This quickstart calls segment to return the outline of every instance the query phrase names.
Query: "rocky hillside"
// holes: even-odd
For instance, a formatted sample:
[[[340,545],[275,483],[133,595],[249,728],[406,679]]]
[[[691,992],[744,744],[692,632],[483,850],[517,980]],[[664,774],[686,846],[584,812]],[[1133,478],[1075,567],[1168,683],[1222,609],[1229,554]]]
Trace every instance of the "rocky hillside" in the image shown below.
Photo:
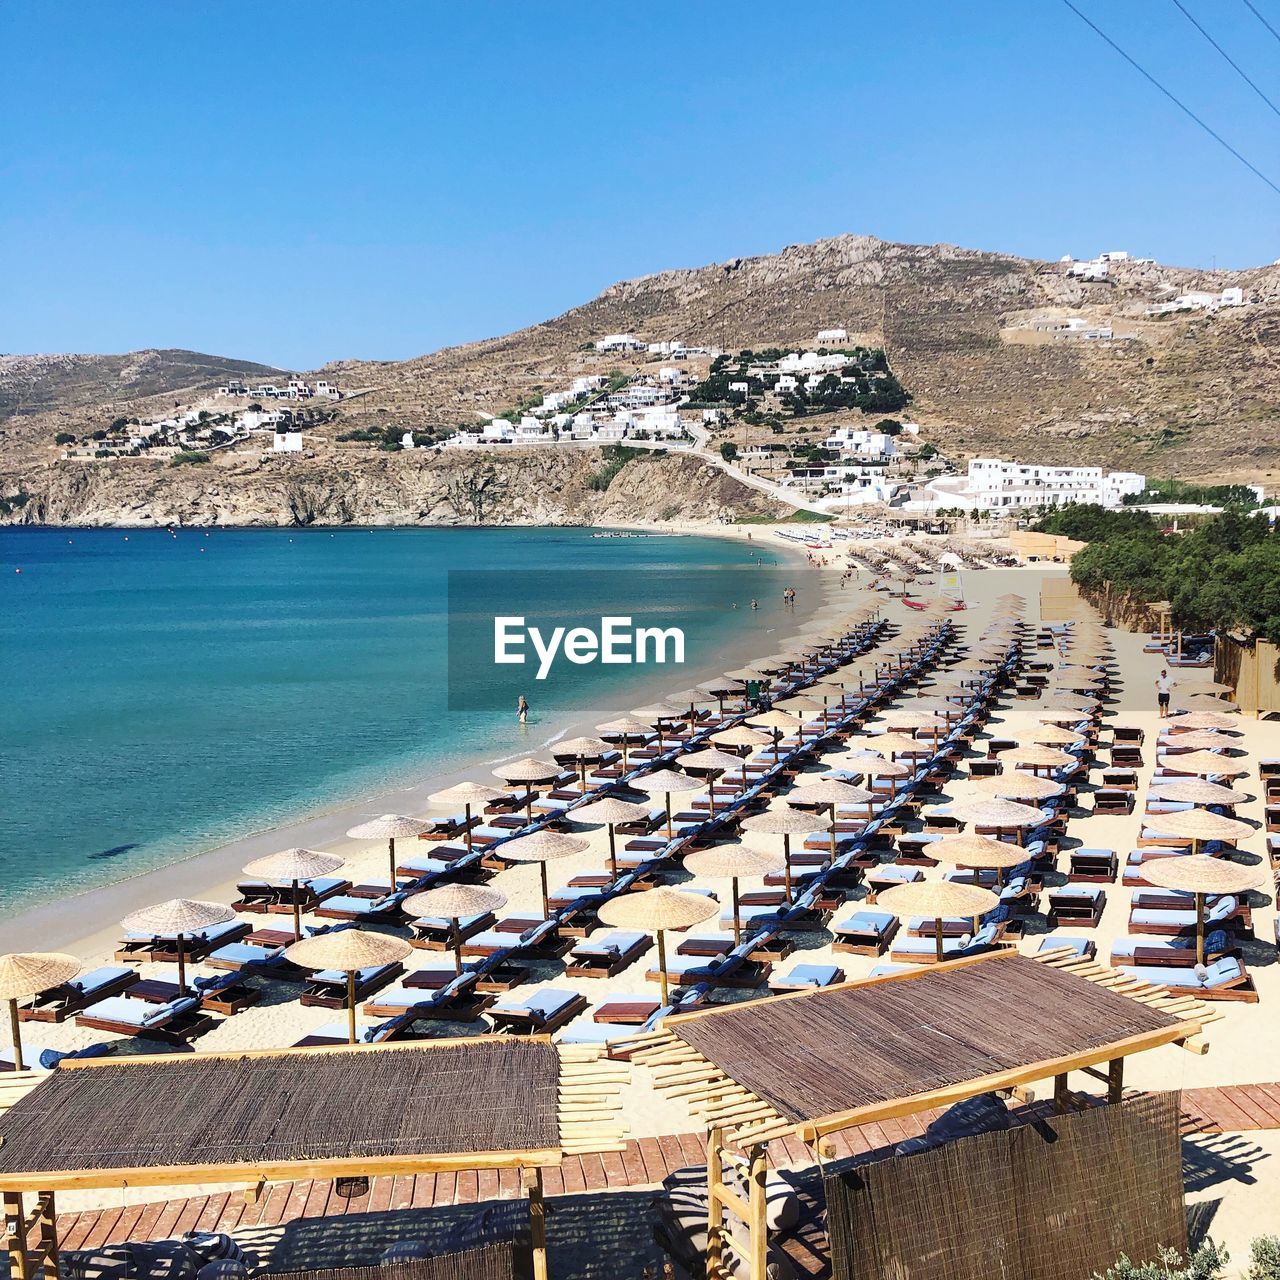
[[[977,453],[1061,464],[1088,461],[1170,477],[1275,483],[1280,452],[1280,267],[1214,273],[1136,262],[1114,267],[1106,284],[1072,280],[1063,265],[946,246],[903,246],[860,236],[844,236],[763,256],[624,281],[560,317],[509,335],[400,362],[337,362],[319,372],[360,393],[338,405],[338,418],[314,434],[314,457],[181,468],[123,461],[95,467],[59,461],[54,434],[100,426],[118,414],[147,414],[192,400],[228,376],[280,375],[268,367],[185,352],[151,351],[124,356],[0,357],[0,497],[29,492],[33,498],[7,518],[101,523],[149,510],[155,519],[278,521],[326,519],[433,521],[456,519],[446,498],[450,458],[401,457],[338,442],[355,427],[449,427],[506,410],[581,373],[647,367],[595,351],[593,340],[612,331],[728,348],[810,343],[821,328],[844,327],[854,340],[885,348],[929,440],[958,466]],[[621,494],[647,511],[702,501],[727,507],[756,500],[745,492],[719,492],[729,480],[709,478],[714,494],[689,481],[702,465],[646,462],[645,467],[672,467],[673,494],[627,491],[641,468],[632,463],[606,492],[582,488],[592,468],[584,461],[524,453],[492,463],[505,477],[506,492],[486,520],[602,518]],[[1147,306],[1189,289],[1218,290],[1241,286],[1250,306],[1151,319]],[[1124,341],[1069,343],[1035,331],[1036,321],[1069,316],[1111,326]]]
[[[471,451],[381,453],[336,465],[298,458],[229,459],[223,464],[176,467],[136,459],[114,467],[66,464],[53,468],[12,518],[21,523],[129,527],[224,524],[245,526],[531,524],[544,525],[679,521],[730,521],[778,511],[767,499],[697,458],[639,453],[619,468],[598,449],[545,449],[490,455]]]

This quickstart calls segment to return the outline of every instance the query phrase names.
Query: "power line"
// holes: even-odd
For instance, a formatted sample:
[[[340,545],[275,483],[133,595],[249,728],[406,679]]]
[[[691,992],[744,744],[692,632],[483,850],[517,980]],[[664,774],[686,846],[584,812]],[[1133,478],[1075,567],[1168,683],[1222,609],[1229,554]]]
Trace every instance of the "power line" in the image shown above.
[[[1246,73],[1183,4],[1181,0],[1172,0],[1172,2],[1215,49],[1268,106],[1280,118],[1280,109]]]
[[[1189,107],[1149,73],[1069,0],[1063,0],[1064,4],[1149,82],[1219,144],[1278,195],[1280,195],[1280,186],[1260,170],[1213,129]]]
[[[1277,40],[1280,41],[1280,33],[1255,6],[1250,0],[1243,0],[1243,2],[1258,19]]]

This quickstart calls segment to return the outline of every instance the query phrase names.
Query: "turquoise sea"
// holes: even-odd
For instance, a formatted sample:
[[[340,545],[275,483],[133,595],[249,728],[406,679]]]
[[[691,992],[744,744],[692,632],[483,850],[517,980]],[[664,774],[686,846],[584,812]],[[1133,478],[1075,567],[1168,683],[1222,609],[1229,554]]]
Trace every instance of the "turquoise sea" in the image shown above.
[[[765,529],[753,543],[701,538],[594,538],[582,529],[166,531],[0,529],[0,671],[5,679],[0,734],[0,796],[6,827],[0,846],[0,916],[53,897],[117,880],[315,811],[472,763],[535,753],[589,707],[615,715],[742,661],[782,647],[771,635],[788,621],[780,599],[783,585],[807,576],[783,567],[783,550]],[[567,622],[619,611],[685,628],[686,667],[557,665],[554,678],[539,685],[528,671],[504,668],[497,683],[487,654],[449,651],[448,605],[452,586],[456,611],[539,612]],[[532,703],[531,723],[520,730],[509,693],[518,687]]]

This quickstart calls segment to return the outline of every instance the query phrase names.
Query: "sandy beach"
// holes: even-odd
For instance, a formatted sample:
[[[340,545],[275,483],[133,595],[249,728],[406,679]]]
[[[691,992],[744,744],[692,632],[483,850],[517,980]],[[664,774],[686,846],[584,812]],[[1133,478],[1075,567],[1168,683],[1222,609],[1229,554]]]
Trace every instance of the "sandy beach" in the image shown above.
[[[248,858],[294,844],[325,849],[346,859],[342,874],[354,882],[386,879],[386,846],[353,843],[341,833],[358,818],[384,810],[434,816],[444,811],[426,801],[427,793],[454,779],[446,777],[237,843],[76,901],[55,911],[2,925],[6,946],[21,942],[66,948],[89,963],[108,961],[118,929],[115,922],[129,907],[179,894],[229,902],[238,870]],[[1172,1046],[1133,1058],[1126,1084],[1151,1090],[1272,1081],[1280,1058],[1280,967],[1275,962],[1273,900],[1254,909],[1254,939],[1244,943],[1244,957],[1260,995],[1258,1004],[1223,1003],[1214,1007],[1223,1015],[1206,1030],[1211,1050],[1201,1057]],[[1081,796],[1086,811],[1068,822],[1068,845],[1114,849],[1121,857],[1136,846],[1159,726],[1154,698],[1158,659],[1142,652],[1144,636],[1112,631],[1120,687],[1108,722],[1142,729],[1147,737],[1135,811],[1123,816],[1093,815],[1089,795]],[[1253,1182],[1240,1170],[1200,1182],[1190,1198],[1219,1201],[1210,1233],[1227,1242],[1238,1262],[1247,1256],[1246,1238],[1280,1227],[1280,1202],[1264,1193],[1275,1174],[1266,1162],[1280,1154],[1275,1134],[1259,1133],[1242,1138],[1261,1170]],[[200,1037],[198,1051],[230,1051],[285,1046],[341,1014],[298,1004],[294,986],[268,982],[263,999]],[[953,616],[962,637],[975,638],[995,613],[997,597],[1012,590],[1024,597],[1027,622],[1040,620],[1040,586],[1045,577],[1061,578],[1064,568],[1038,567],[965,573],[967,611]],[[698,1126],[686,1107],[654,1091],[645,1069],[637,1067],[623,1094],[624,1115],[631,1137],[686,1132]],[[568,978],[557,961],[536,967],[533,985],[580,991],[593,1006],[606,996],[656,997],[657,986],[644,975],[654,962],[651,953],[612,978]],[[905,624],[912,616],[899,601],[868,591],[866,574],[842,591],[832,564],[826,601],[816,602],[796,626],[872,602],[892,621]],[[1258,757],[1278,754],[1275,727],[1239,717],[1240,740],[1251,773],[1241,784],[1250,797],[1238,815],[1261,828],[1264,809],[1256,774]],[[1127,935],[1130,890],[1118,883],[1106,886],[1107,904],[1097,929],[1063,926],[1052,933],[1092,938],[1105,964],[1114,940]],[[849,980],[867,976],[877,959],[834,952],[829,930],[804,934],[795,955],[775,967],[784,973],[794,963],[835,963]],[[540,910],[539,873],[533,864],[501,871],[493,883],[507,896],[511,912]],[[607,842],[603,828],[573,828],[590,846],[550,868],[553,886],[603,864]],[[1020,739],[1037,726],[1037,702],[1003,697],[985,733]],[[27,1027],[31,1043],[67,1050],[113,1037],[69,1023]],[[1016,946],[1034,953],[1049,930],[1044,899]],[[860,732],[809,768],[814,776],[840,765],[860,747]],[[965,771],[947,786],[943,802],[960,802],[979,794]],[[1189,670],[1178,675],[1178,694],[1191,693],[1210,673]],[[100,1202],[101,1192],[68,1197],[67,1209]],[[607,706],[580,721],[584,728],[622,709]],[[171,966],[142,965],[143,977],[172,976]],[[721,670],[753,656],[725,650]],[[409,967],[438,963],[435,952],[417,953]],[[1253,855],[1263,850],[1260,830],[1243,845]],[[1204,1145],[1204,1160],[1213,1162],[1213,1139],[1192,1139]],[[473,767],[459,772],[489,781],[488,769]],[[763,881],[742,880],[742,892],[762,887]],[[515,747],[517,754],[538,754],[533,743]],[[860,904],[850,901],[834,918],[850,914]],[[716,932],[714,919],[699,934]],[[724,900],[725,884],[711,886]]]

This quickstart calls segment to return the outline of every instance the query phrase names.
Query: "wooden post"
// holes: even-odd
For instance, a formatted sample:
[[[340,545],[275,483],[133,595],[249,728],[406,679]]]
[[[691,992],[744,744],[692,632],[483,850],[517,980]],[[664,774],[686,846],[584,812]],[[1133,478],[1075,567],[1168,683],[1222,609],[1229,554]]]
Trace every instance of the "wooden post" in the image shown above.
[[[794,893],[792,879],[790,833],[784,833],[783,837],[784,843],[784,875],[787,904],[791,905],[794,901]]]
[[[708,1278],[719,1278],[723,1263],[723,1232],[724,1208],[717,1191],[723,1180],[723,1173],[721,1157],[722,1131],[717,1127],[712,1127],[708,1135],[707,1161],[708,1195],[707,1199],[708,1215],[706,1274]]]
[[[395,892],[397,888],[395,847],[395,841],[394,837],[389,837],[389,871],[390,875],[389,882],[391,892]]]
[[[46,1275],[57,1277],[58,1271],[59,1247],[57,1229],[55,1194],[52,1190],[39,1193],[37,1206],[41,1231],[41,1245],[46,1265]]]
[[[741,940],[740,907],[738,878],[734,876],[731,881],[732,885],[733,925],[734,947],[740,946]]]
[[[768,1245],[766,1205],[766,1146],[761,1142],[752,1147],[750,1154],[749,1189],[750,1229],[750,1280],[766,1280]]]
[[[31,1280],[31,1270],[27,1247],[27,1233],[22,1192],[5,1192],[4,1197],[4,1208],[10,1275],[14,1280]]]
[[[1068,1106],[1068,1075],[1064,1073],[1055,1077],[1054,1094],[1054,1109],[1056,1114],[1064,1114]]]
[[[668,991],[668,978],[667,974],[664,930],[657,929],[658,958],[661,990],[662,1006],[667,1007],[669,998]]]
[[[22,1054],[20,1022],[17,997],[9,1000],[9,1007],[14,1058],[14,1068],[17,1073],[25,1070],[25,1065]]]
[[[528,1168],[523,1171],[523,1181],[529,1205],[533,1280],[548,1280],[548,1270],[546,1246],[546,1225],[541,1168]]]
[[[302,938],[301,926],[300,881],[296,878],[291,881],[292,903],[292,910],[295,941]]]
[[[1110,1061],[1108,1065],[1108,1102],[1117,1103],[1122,1100],[1123,1094],[1124,1059],[1120,1057]]]
[[[356,970],[349,970],[347,976],[348,1031],[349,1037],[349,1043],[353,1045],[357,1043],[356,1008]]]

